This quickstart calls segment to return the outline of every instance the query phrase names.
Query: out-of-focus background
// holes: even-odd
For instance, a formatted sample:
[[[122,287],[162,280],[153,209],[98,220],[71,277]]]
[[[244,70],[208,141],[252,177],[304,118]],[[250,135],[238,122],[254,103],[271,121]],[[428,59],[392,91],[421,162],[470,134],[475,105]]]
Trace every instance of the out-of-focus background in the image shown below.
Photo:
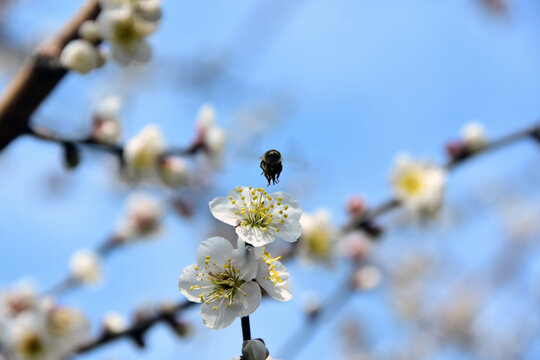
[[[269,190],[292,192],[306,213],[324,207],[330,210],[336,228],[347,222],[346,203],[352,195],[361,195],[372,205],[389,197],[388,175],[395,155],[402,151],[443,163],[445,143],[459,137],[462,125],[473,120],[483,123],[491,139],[534,123],[540,116],[540,3],[530,0],[385,1],[321,0],[208,2],[163,1],[163,18],[159,30],[149,38],[154,56],[148,65],[125,68],[112,63],[87,75],[69,74],[38,111],[33,122],[68,136],[78,136],[88,130],[92,109],[101,98],[113,94],[124,98],[122,113],[123,141],[151,122],[159,125],[171,146],[184,146],[193,138],[196,113],[204,103],[211,103],[228,138],[221,170],[204,173],[198,187],[174,191],[150,184],[130,187],[117,177],[117,161],[107,154],[84,148],[81,165],[73,171],[63,169],[60,146],[29,138],[20,138],[0,154],[0,286],[6,290],[27,276],[43,291],[65,277],[69,256],[80,248],[93,248],[106,238],[123,212],[124,201],[134,189],[145,191],[161,199],[168,208],[162,229],[153,239],[121,250],[106,260],[103,280],[97,287],[76,289],[60,299],[62,303],[85,311],[97,333],[102,315],[111,309],[129,316],[140,303],[182,299],[176,284],[182,269],[193,262],[199,242],[221,231],[205,204],[239,185],[265,186],[259,167],[260,156],[271,147],[281,151],[285,162],[280,182]],[[380,270],[381,282],[372,289],[356,293],[326,319],[309,336],[297,359],[537,359],[540,355],[540,208],[538,143],[525,141],[474,160],[450,174],[443,208],[438,218],[424,223],[411,220],[399,210],[378,220],[386,232],[374,245],[369,261]],[[265,299],[251,319],[253,336],[263,338],[274,358],[288,355],[291,337],[304,326],[306,301],[326,300],[348,276],[348,262],[337,256],[331,268],[294,259],[288,262],[294,299],[286,303]],[[240,355],[241,333],[239,321],[219,332],[205,328],[195,306],[183,315],[193,326],[189,337],[178,338],[162,325],[150,331],[144,351],[125,340],[84,355],[80,359],[227,359]],[[5,0],[0,2],[0,87],[4,87],[15,74],[23,59],[43,40],[55,33],[83,2],[70,0]],[[171,200],[187,197],[195,213],[190,217],[179,216]]]

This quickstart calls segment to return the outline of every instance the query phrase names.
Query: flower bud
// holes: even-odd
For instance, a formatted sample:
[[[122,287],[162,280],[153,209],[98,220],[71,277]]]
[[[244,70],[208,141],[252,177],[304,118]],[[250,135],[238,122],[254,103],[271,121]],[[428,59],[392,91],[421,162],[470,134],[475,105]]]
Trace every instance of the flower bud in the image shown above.
[[[101,279],[102,272],[100,259],[97,254],[91,251],[87,250],[80,250],[73,254],[70,260],[70,264],[69,264],[71,276],[78,281],[85,284],[93,284],[97,282]]]
[[[349,198],[347,202],[347,212],[354,218],[360,218],[365,213],[366,209],[366,204],[364,198],[360,196],[356,195],[354,195]]]
[[[158,165],[159,175],[163,183],[168,186],[173,187],[178,187],[187,183],[188,179],[188,170],[186,162],[180,157],[171,155],[168,155],[161,158]]]
[[[263,339],[254,339],[248,340],[243,342],[242,349],[242,360],[265,360],[269,356],[269,352],[264,343]]]
[[[381,274],[379,270],[375,266],[371,265],[364,265],[355,271],[351,279],[353,288],[360,290],[366,290],[371,289],[378,285],[381,279]]]
[[[486,133],[485,127],[479,123],[473,122],[465,125],[462,129],[462,138],[464,143],[469,151],[474,152],[479,150],[487,144],[488,140]]]
[[[67,69],[83,74],[85,74],[98,67],[100,60],[98,51],[92,44],[85,40],[79,39],[71,41],[65,46],[60,55],[60,64]]]
[[[132,240],[137,237],[147,237],[158,231],[161,223],[162,211],[161,205],[154,199],[146,195],[139,193],[132,194],[127,201],[126,212],[125,218],[120,221],[115,234],[121,242],[127,242]]]
[[[99,28],[96,22],[92,20],[88,20],[84,22],[83,22],[79,29],[79,34],[81,38],[89,42],[94,43],[98,42],[101,38],[99,30]]]
[[[122,315],[116,312],[107,312],[104,316],[102,321],[103,331],[108,334],[117,334],[122,332],[127,329],[127,322],[126,318]]]

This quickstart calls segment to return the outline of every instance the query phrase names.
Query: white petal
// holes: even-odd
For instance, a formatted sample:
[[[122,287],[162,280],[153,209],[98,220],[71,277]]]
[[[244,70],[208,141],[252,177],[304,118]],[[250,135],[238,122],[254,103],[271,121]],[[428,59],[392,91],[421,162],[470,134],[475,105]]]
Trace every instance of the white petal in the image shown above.
[[[239,315],[242,310],[242,306],[239,304],[232,304],[228,309],[226,299],[220,299],[220,300],[208,304],[204,302],[201,306],[200,314],[203,319],[203,324],[208,327],[214,329],[221,329],[226,327],[230,325],[234,322],[235,318],[240,317]]]
[[[253,313],[260,305],[261,297],[261,291],[259,285],[255,282],[251,281],[243,284],[240,287],[241,292],[240,292],[235,295],[243,305],[243,309],[239,316],[239,317],[243,317]]]
[[[288,219],[295,220],[299,220],[302,214],[302,210],[298,203],[292,195],[284,192],[276,192],[270,196],[274,199],[281,198],[281,205],[275,209],[279,210],[282,209],[286,206],[288,206],[286,212],[288,216]]]
[[[251,281],[257,276],[258,266],[255,253],[255,248],[249,246],[245,246],[234,250],[233,257],[232,265],[235,269],[240,269],[239,279],[246,281]]]
[[[236,231],[237,235],[245,242],[251,244],[256,247],[260,247],[270,243],[275,240],[275,234],[274,230],[269,227],[265,232],[260,227],[242,226],[237,226]]]
[[[204,294],[206,292],[201,289],[201,285],[204,286],[202,281],[197,279],[197,275],[200,270],[195,270],[196,265],[190,265],[184,269],[179,279],[178,285],[181,292],[185,295],[188,300],[195,302],[201,302],[199,296],[200,294]],[[197,286],[197,288],[194,287]]]
[[[214,217],[219,220],[225,223],[230,225],[235,226],[239,223],[238,216],[234,212],[238,208],[234,205],[233,205],[229,199],[224,197],[218,197],[209,202],[209,207],[211,212]]]
[[[302,234],[302,227],[298,221],[291,220],[287,219],[283,224],[278,225],[280,230],[278,236],[282,239],[288,242],[294,242],[298,240]]]
[[[207,256],[210,256],[210,263],[216,262],[220,266],[226,263],[228,259],[231,259],[233,251],[234,250],[230,242],[224,238],[220,237],[212,237],[202,242],[200,246],[197,251],[196,258],[197,264],[204,267]]]
[[[277,300],[282,301],[287,301],[291,299],[292,295],[289,290],[288,286],[288,282],[289,274],[287,269],[281,262],[277,261],[274,262],[275,268],[283,282],[279,283],[275,285],[272,280],[267,279],[270,275],[268,270],[268,266],[263,260],[259,260],[259,271],[257,277],[257,281],[262,288],[272,297]]]

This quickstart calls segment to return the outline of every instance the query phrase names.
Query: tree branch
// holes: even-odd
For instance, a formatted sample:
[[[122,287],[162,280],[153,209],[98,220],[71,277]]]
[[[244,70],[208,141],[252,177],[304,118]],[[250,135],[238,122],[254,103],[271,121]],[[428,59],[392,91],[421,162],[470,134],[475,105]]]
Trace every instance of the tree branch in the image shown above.
[[[36,51],[26,62],[4,90],[0,99],[0,151],[4,149],[10,142],[26,131],[31,116],[54,89],[68,71],[61,67],[58,60],[62,50],[68,42],[78,37],[78,29],[84,21],[96,18],[100,10],[99,0],[88,0],[73,17],[55,37],[41,45]]]

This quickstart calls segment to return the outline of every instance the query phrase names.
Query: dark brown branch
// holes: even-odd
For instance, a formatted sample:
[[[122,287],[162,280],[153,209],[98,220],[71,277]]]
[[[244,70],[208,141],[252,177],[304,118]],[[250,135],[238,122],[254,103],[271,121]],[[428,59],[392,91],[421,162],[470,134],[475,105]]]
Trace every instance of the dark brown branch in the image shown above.
[[[180,312],[198,303],[188,301],[183,301],[174,306],[159,310],[154,316],[136,321],[133,325],[124,331],[116,333],[103,333],[103,335],[94,341],[76,350],[76,354],[81,354],[86,353],[120,339],[124,338],[128,338],[138,343],[139,343],[149,329],[161,322],[166,322],[175,317]]]
[[[68,72],[59,65],[59,56],[66,43],[78,37],[78,29],[84,21],[96,18],[100,10],[99,0],[88,0],[58,34],[51,40],[42,44],[26,62],[4,90],[0,99],[0,151],[4,149],[10,142],[25,132],[32,115]]]

